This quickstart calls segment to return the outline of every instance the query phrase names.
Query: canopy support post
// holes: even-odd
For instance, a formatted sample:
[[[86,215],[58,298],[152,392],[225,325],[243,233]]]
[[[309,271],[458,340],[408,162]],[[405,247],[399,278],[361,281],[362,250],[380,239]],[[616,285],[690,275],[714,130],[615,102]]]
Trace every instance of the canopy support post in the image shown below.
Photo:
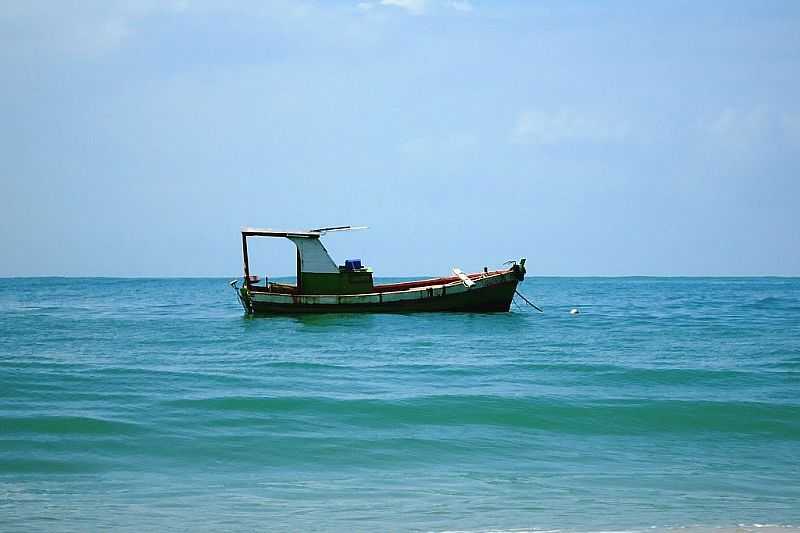
[[[242,248],[243,252],[244,274],[244,285],[249,291],[250,287],[250,281],[249,264],[247,244],[247,234],[242,234]]]
[[[296,282],[297,290],[298,294],[302,294],[301,281],[301,257],[299,247],[297,247],[296,256]]]

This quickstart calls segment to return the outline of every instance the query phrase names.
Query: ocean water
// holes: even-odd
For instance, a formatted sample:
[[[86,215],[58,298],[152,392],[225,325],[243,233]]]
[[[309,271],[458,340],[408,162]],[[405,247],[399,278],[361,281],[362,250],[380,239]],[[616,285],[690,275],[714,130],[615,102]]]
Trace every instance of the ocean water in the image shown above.
[[[524,305],[502,314],[340,315],[246,318],[225,279],[0,279],[0,531],[404,531],[725,529],[730,530],[787,529],[800,526],[800,278],[528,278],[519,289],[545,309],[543,315]]]

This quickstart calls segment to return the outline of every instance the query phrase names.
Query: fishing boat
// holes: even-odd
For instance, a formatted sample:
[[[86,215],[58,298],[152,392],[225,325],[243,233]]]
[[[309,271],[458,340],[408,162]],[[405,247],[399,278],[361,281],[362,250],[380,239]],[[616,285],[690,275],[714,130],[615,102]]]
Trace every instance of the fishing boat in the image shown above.
[[[241,231],[244,275],[241,288],[238,279],[231,281],[231,285],[236,291],[240,302],[248,314],[290,314],[313,313],[461,311],[466,312],[508,312],[518,284],[525,276],[525,259],[508,262],[508,268],[493,271],[486,268],[481,272],[467,274],[456,268],[452,269],[453,276],[386,284],[374,284],[372,269],[363,265],[360,259],[350,259],[339,265],[332,259],[320,239],[325,233],[360,229],[364,227],[338,226],[304,231],[283,231],[268,229],[245,228]],[[296,285],[279,283],[251,275],[248,254],[248,239],[256,237],[287,238],[296,245]]]

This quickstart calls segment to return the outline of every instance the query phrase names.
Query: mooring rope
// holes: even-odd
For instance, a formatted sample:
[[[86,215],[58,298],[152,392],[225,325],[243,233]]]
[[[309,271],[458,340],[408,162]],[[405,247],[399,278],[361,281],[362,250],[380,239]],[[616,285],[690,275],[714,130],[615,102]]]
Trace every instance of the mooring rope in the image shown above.
[[[524,296],[515,289],[515,293],[519,296],[529,305],[539,311],[543,313],[543,310],[534,304],[530,301]]]

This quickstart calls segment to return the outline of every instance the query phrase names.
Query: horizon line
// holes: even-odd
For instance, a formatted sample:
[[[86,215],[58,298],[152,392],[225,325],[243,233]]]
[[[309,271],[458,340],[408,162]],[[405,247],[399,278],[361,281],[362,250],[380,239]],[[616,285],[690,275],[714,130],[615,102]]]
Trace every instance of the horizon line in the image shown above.
[[[568,275],[560,274],[530,274],[526,274],[526,279],[535,278],[780,278],[789,279],[800,278],[800,274],[669,274],[572,274]],[[243,276],[227,276],[219,275],[197,276],[175,275],[0,275],[0,279],[127,279],[131,280],[164,279],[240,279]],[[375,279],[390,278],[432,278],[438,276],[427,274],[417,275],[388,275],[376,276]],[[294,278],[296,275],[281,275],[277,276],[270,276],[270,279],[277,279]]]

